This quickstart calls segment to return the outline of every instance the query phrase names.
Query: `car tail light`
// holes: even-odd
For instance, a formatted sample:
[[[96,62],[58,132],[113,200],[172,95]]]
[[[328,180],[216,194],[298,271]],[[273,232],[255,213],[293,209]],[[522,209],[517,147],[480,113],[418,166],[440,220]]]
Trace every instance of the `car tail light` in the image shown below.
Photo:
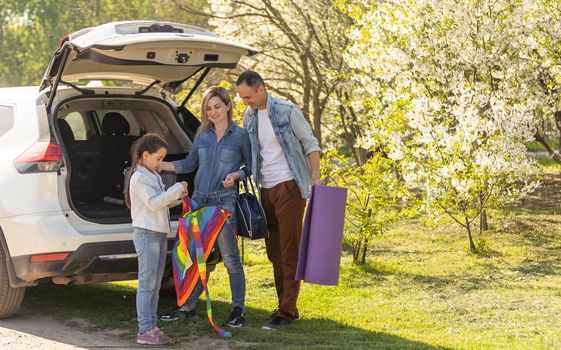
[[[31,262],[45,262],[58,261],[62,261],[66,259],[70,254],[71,253],[66,252],[64,253],[57,253],[43,254],[35,255],[31,256]]]
[[[50,172],[56,172],[60,167],[63,160],[62,151],[60,145],[54,142],[36,142],[13,162],[14,165],[18,171],[23,174],[29,173]]]

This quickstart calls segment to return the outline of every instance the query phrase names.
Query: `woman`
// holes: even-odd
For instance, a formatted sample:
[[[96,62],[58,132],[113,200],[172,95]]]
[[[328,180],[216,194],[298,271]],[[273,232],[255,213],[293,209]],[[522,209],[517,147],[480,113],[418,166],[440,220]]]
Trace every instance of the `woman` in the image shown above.
[[[232,310],[228,318],[223,324],[232,327],[241,327],[245,322],[245,277],[238,250],[237,241],[232,231],[232,227],[236,228],[235,205],[237,194],[235,186],[237,180],[244,179],[251,171],[251,159],[250,142],[247,132],[233,122],[233,105],[227,90],[221,87],[214,86],[208,89],[204,94],[201,105],[201,125],[198,130],[190,153],[184,160],[163,163],[162,170],[173,171],[179,174],[191,172],[198,168],[194,182],[194,192],[192,198],[204,206],[216,206],[226,210],[231,213],[231,225],[225,225],[216,240],[225,266],[228,272],[232,297]],[[198,298],[202,291],[202,285],[200,280],[185,305],[161,317],[165,321],[175,321],[181,316],[191,319],[195,319],[195,308]]]

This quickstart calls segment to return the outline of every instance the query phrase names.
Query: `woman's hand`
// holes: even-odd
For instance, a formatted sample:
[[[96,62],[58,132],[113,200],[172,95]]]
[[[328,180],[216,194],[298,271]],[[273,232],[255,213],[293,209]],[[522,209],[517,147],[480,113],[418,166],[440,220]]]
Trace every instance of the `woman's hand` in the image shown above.
[[[171,162],[162,162],[162,164],[160,168],[160,171],[164,171],[175,172],[175,167],[173,163]]]
[[[229,188],[233,187],[236,181],[239,180],[240,176],[239,172],[232,172],[227,175],[222,183],[225,188]]]

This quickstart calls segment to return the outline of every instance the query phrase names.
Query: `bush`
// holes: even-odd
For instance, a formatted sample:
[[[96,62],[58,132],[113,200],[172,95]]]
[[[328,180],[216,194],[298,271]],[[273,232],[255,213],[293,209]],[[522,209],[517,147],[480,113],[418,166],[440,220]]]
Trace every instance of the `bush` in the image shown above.
[[[347,205],[345,218],[344,243],[352,247],[353,255],[353,261],[358,264],[364,264],[369,246],[373,237],[383,233],[387,226],[399,218],[401,210],[398,204],[404,193],[390,160],[386,158],[380,153],[376,153],[361,165],[351,161],[349,157],[342,155],[335,151],[330,151],[322,160],[322,177],[328,185],[344,187],[348,189]]]

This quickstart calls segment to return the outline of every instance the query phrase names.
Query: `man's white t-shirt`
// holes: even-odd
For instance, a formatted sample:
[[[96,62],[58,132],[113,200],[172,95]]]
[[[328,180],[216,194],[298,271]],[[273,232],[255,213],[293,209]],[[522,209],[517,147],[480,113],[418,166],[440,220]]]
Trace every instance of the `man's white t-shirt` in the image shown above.
[[[271,188],[282,182],[288,181],[294,178],[290,169],[283,151],[274,133],[274,131],[266,109],[262,110],[258,110],[258,130],[260,149],[260,154],[262,158],[261,176],[262,176],[261,186],[264,188]]]

